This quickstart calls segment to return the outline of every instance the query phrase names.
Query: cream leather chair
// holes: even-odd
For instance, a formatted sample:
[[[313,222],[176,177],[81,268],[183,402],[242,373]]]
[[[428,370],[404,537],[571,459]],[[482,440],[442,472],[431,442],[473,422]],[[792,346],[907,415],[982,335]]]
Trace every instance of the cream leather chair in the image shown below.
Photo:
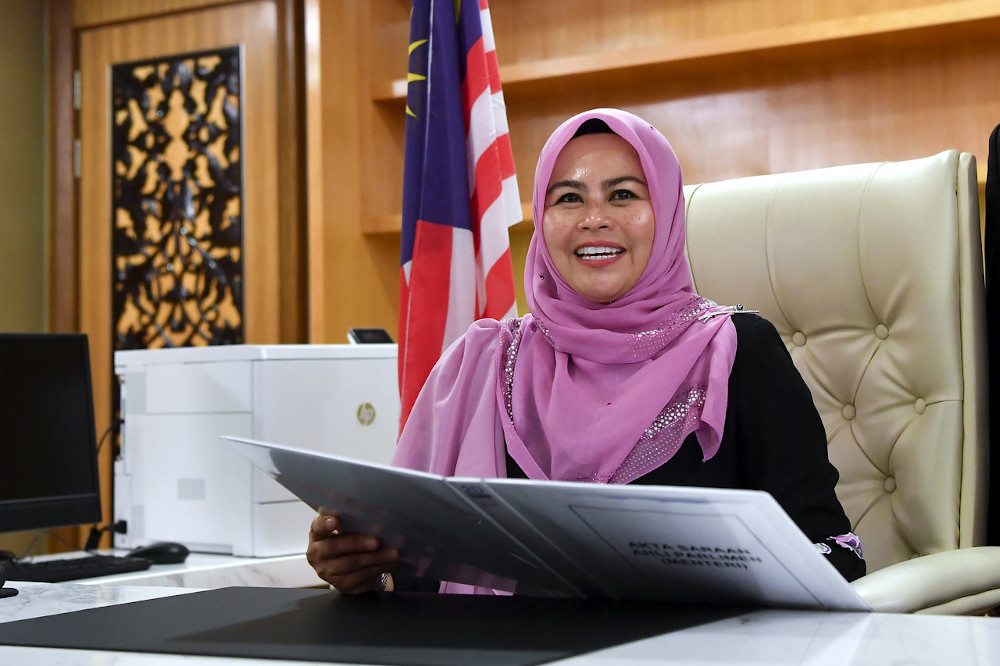
[[[827,431],[830,457],[842,476],[836,490],[862,542],[869,574],[853,585],[878,610],[905,612],[972,613],[1000,605],[1000,548],[985,547],[988,431],[985,299],[975,160],[972,155],[948,151],[921,160],[855,165],[686,186],[689,258],[698,292],[717,302],[757,309],[776,326],[811,390]]]

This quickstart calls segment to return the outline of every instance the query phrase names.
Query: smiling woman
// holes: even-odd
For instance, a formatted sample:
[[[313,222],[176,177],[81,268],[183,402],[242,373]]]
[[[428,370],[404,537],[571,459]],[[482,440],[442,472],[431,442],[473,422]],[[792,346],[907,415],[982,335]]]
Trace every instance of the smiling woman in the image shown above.
[[[680,485],[767,490],[846,578],[855,579],[866,570],[858,542],[833,490],[839,475],[828,459],[824,427],[809,392],[772,324],[738,307],[722,307],[696,293],[685,253],[685,224],[681,169],[669,142],[645,120],[616,109],[597,109],[571,118],[556,129],[541,152],[535,174],[533,212],[542,229],[532,237],[526,258],[525,289],[531,314],[516,319],[477,321],[442,357],[428,378],[400,437],[394,465],[451,476],[524,478],[592,483]],[[376,589],[426,589],[412,580],[383,578],[401,554],[370,535],[340,533],[336,516],[320,515],[312,524],[307,558],[320,575],[343,592],[356,593]],[[492,591],[444,581],[429,585],[434,591],[487,593]]]

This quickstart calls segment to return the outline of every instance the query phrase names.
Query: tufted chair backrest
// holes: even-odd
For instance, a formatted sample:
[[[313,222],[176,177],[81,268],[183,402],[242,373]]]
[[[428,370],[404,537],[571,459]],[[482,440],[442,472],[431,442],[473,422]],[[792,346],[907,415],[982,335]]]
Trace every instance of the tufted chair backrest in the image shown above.
[[[869,572],[920,555],[985,543],[987,435],[985,302],[975,157],[950,150],[924,159],[858,165],[746,178],[686,187],[688,253],[696,287],[701,294],[721,304],[740,304],[758,310],[776,326],[810,389],[826,427],[830,457],[841,474],[837,492],[863,544]]]

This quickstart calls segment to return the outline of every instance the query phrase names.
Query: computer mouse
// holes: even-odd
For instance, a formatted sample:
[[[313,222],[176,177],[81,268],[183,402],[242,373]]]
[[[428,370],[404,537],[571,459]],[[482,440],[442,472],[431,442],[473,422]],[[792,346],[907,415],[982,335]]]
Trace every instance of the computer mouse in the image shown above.
[[[137,557],[149,560],[154,564],[175,564],[184,562],[190,551],[187,547],[182,544],[173,542],[156,542],[150,544],[132,549],[128,554],[131,557]]]

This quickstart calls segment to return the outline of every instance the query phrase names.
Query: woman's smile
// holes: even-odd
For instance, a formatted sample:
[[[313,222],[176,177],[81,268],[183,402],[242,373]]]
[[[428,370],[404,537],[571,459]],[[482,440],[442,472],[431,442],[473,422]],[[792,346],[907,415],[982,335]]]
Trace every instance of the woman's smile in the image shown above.
[[[577,257],[592,264],[596,265],[597,262],[614,260],[625,251],[623,248],[606,245],[583,245],[576,252]]]

